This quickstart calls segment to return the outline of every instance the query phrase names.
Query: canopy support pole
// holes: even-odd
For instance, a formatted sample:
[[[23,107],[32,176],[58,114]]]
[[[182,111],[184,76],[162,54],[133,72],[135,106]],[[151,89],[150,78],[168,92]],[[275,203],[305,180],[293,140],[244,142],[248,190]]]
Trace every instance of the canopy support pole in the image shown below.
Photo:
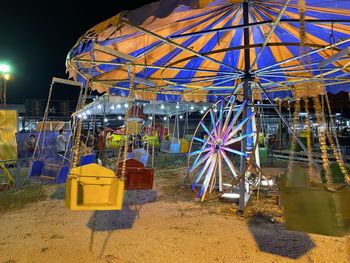
[[[243,85],[243,95],[244,99],[251,95],[251,87],[249,81],[251,78],[249,70],[250,68],[250,53],[249,46],[250,42],[249,29],[248,27],[244,29],[244,42],[245,50],[244,48],[245,73]],[[245,170],[247,164],[241,155],[240,169],[241,177],[239,184],[239,213],[243,213],[246,203],[246,181]],[[249,25],[249,2],[244,0],[243,5],[243,21],[244,25]],[[241,151],[245,153],[247,150],[249,142],[247,138],[241,141]],[[252,128],[248,124],[244,124],[242,128],[242,133],[247,134],[249,128]],[[245,119],[248,114],[248,109],[251,107],[244,107],[242,114],[242,118]]]

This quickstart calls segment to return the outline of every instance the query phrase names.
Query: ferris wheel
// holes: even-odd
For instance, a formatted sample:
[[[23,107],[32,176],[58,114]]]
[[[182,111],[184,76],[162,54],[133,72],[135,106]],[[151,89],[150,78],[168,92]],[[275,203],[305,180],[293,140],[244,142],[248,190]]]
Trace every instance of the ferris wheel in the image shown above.
[[[246,172],[255,160],[255,152],[257,144],[259,130],[255,125],[259,123],[256,119],[258,115],[255,105],[249,99],[243,98],[240,102],[239,98],[243,97],[239,95],[227,97],[217,102],[210,108],[206,112],[203,116],[196,129],[191,142],[188,157],[188,177],[191,182],[191,189],[196,192],[201,201],[205,201],[206,195],[214,193],[214,190],[220,194],[227,192],[232,191],[233,187],[238,184],[239,180]],[[215,196],[219,195],[215,192]]]

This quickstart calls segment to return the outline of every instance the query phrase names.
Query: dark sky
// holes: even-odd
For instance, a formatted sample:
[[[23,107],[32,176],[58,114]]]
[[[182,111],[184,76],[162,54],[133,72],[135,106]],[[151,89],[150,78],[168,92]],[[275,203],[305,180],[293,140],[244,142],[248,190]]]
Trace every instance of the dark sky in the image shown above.
[[[31,1],[7,0],[0,3],[0,62],[8,62],[12,67],[12,78],[8,83],[8,103],[23,103],[25,99],[46,99],[52,76],[66,78],[65,69],[65,59],[68,52],[80,36],[93,26],[113,16],[123,10],[130,10],[154,1],[150,0],[145,1],[125,0],[83,1],[72,0],[68,1]],[[76,99],[77,95],[73,87],[57,85],[52,99]]]

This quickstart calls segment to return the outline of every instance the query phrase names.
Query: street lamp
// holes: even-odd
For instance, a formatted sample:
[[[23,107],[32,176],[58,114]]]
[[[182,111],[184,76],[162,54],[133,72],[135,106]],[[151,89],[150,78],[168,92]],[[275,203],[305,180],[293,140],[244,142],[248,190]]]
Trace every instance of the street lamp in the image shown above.
[[[5,107],[6,107],[7,93],[7,82],[10,78],[10,66],[5,64],[0,64],[0,75],[1,81],[3,84],[2,94],[1,95],[4,106]]]

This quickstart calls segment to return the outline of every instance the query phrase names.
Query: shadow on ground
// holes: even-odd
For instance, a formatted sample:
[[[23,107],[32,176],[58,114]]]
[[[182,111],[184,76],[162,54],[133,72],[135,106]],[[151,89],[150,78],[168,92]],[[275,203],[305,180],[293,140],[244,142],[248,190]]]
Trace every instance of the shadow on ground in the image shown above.
[[[299,232],[289,231],[284,228],[282,224],[278,223],[273,223],[270,217],[258,214],[254,216],[249,219],[248,224],[249,229],[253,236],[258,246],[261,251],[276,255],[293,259],[296,259],[302,256],[315,247],[315,245],[307,234]]]
[[[65,189],[65,184],[61,185],[58,185],[54,192],[49,196],[52,199],[56,199],[61,200],[65,199],[65,193],[66,187]]]
[[[153,190],[144,190],[140,191],[125,191],[124,198],[123,210],[99,211],[95,211],[90,218],[86,226],[91,229],[90,251],[93,246],[93,241],[95,232],[107,232],[107,235],[104,242],[103,242],[99,257],[102,257],[107,246],[110,238],[114,231],[124,229],[131,229],[137,216],[138,217],[143,204],[155,202],[157,198],[157,192]]]
[[[155,201],[157,197],[157,192],[153,190],[144,190],[140,191],[125,191],[124,198],[123,210],[100,211],[96,211],[90,218],[86,226],[94,231],[112,231],[122,229],[127,229],[132,228],[134,222],[143,204],[150,203]]]

